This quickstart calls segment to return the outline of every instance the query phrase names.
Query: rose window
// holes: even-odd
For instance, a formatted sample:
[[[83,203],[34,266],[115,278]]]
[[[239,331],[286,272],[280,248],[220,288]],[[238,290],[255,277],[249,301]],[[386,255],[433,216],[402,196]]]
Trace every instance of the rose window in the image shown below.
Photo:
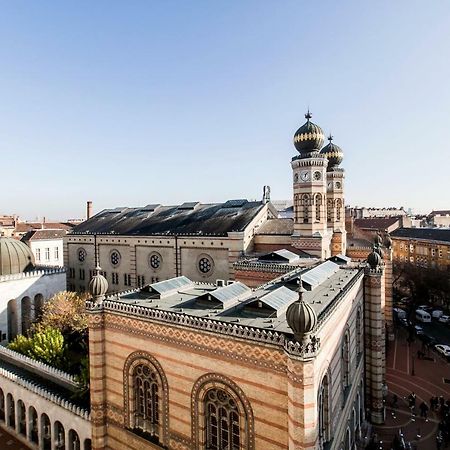
[[[87,255],[85,250],[83,249],[79,249],[78,252],[78,259],[80,262],[84,262],[86,258]]]
[[[116,266],[119,264],[120,260],[120,255],[117,251],[113,251],[110,256],[111,265]]]
[[[212,265],[212,264],[209,258],[203,257],[199,260],[198,266],[201,273],[207,273],[211,271]]]

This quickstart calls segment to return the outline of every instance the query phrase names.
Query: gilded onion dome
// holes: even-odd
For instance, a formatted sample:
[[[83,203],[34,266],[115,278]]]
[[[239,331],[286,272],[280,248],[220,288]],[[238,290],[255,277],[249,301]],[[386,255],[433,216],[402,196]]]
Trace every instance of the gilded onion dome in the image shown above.
[[[330,135],[328,138],[329,142],[325,147],[323,147],[320,153],[328,159],[328,170],[338,166],[343,160],[344,155],[342,149],[338,146],[332,142],[334,136]]]
[[[89,291],[92,297],[95,302],[101,302],[106,294],[108,290],[108,283],[105,277],[101,273],[101,269],[98,265],[94,271],[94,275],[91,279],[89,283]]]
[[[317,315],[311,306],[304,301],[303,296],[303,289],[300,279],[299,299],[291,304],[288,308],[286,314],[287,323],[294,333],[295,339],[301,342],[305,335],[307,335],[312,332],[317,324]]]
[[[322,130],[319,126],[315,124],[310,121],[311,117],[312,117],[309,111],[305,115],[307,122],[298,129],[294,135],[294,145],[298,152],[303,155],[316,151],[319,152],[323,144],[324,140],[324,134]]]
[[[382,259],[379,253],[374,249],[368,256],[367,261],[371,269],[375,269],[379,267],[381,265]]]

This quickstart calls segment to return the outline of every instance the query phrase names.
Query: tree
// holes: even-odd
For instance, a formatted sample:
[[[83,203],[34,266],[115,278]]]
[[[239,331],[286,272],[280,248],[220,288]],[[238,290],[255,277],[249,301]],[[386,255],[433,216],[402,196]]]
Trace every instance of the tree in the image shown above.
[[[33,359],[47,364],[59,369],[64,370],[66,365],[65,363],[66,347],[62,333],[57,329],[49,327],[36,327],[33,333],[29,338],[22,335],[17,336],[15,340],[11,342],[7,347],[11,349],[27,356]]]
[[[38,324],[43,327],[52,327],[60,330],[63,335],[67,336],[71,334],[84,334],[88,326],[88,318],[85,307],[85,302],[88,295],[83,295],[73,292],[64,291],[56,294],[43,305],[42,316]]]

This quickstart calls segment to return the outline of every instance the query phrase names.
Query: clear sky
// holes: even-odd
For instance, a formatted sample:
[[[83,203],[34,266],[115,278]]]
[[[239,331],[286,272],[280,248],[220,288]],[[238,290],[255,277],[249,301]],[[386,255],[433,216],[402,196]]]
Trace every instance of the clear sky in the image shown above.
[[[152,203],[174,204],[186,201],[216,202],[234,198],[261,198],[263,184],[271,185],[272,199],[291,198],[290,158],[296,154],[291,140],[309,105],[315,122],[332,135],[345,152],[346,204],[376,206],[402,205],[420,211],[450,208],[450,135],[450,3],[446,0],[421,1],[409,0],[349,1],[253,0],[211,1],[189,0],[78,1],[74,2],[2,0],[0,4],[0,213],[16,213],[26,218],[42,217],[61,219],[84,216],[86,199],[94,200],[94,210],[118,206],[137,206]]]

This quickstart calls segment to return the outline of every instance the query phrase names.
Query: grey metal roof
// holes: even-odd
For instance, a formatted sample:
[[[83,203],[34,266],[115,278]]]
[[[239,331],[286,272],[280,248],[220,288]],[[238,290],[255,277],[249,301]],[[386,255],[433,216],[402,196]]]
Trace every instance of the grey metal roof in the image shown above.
[[[290,290],[284,286],[282,286],[258,298],[262,303],[275,310],[277,314],[277,317],[286,311],[287,307],[294,301],[298,300],[298,292]]]
[[[234,304],[243,299],[248,297],[252,294],[252,290],[241,282],[235,282],[225,286],[217,289],[209,293],[209,295],[217,300],[222,303],[224,308],[226,308]]]
[[[149,286],[151,290],[159,294],[161,297],[173,294],[180,290],[184,290],[189,288],[193,286],[194,284],[190,279],[184,276],[177,277],[152,284]]]
[[[313,289],[317,286],[321,284],[329,278],[339,270],[339,265],[331,261],[326,261],[302,274],[301,277],[303,284],[309,285]]]
[[[114,234],[135,236],[158,235],[199,235],[226,236],[228,232],[243,231],[264,206],[260,201],[250,202],[246,200],[231,200],[224,203],[215,204],[185,203],[179,206],[161,206],[156,204],[138,208],[122,208],[108,209],[101,212],[75,227],[71,234]]]
[[[339,254],[327,259],[329,260],[336,263],[341,264],[347,264],[351,262],[351,258],[341,254]]]

